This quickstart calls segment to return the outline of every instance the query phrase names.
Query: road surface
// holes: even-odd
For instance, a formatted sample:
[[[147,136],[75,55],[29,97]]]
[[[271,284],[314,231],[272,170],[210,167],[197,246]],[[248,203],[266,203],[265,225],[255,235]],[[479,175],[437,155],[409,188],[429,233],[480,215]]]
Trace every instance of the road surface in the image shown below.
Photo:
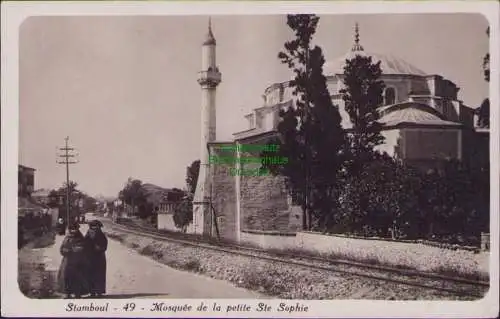
[[[107,298],[227,298],[246,298],[250,299],[259,298],[266,298],[254,292],[241,288],[236,287],[225,281],[214,279],[193,273],[176,270],[139,254],[135,251],[126,247],[115,240],[108,239],[107,262]],[[64,236],[57,235],[56,242],[53,246],[42,249],[47,271],[57,271],[62,258],[59,251]],[[83,235],[87,232],[88,227],[85,223],[80,229]]]

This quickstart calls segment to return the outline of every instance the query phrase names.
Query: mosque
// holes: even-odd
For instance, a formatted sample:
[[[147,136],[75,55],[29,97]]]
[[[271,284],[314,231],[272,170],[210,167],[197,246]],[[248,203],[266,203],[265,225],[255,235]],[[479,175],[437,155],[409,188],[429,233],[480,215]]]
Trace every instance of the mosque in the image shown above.
[[[301,229],[302,214],[300,209],[288,194],[281,176],[231,176],[229,170],[260,167],[258,163],[239,163],[220,165],[209,162],[208,156],[233,156],[239,158],[247,156],[259,156],[258,152],[239,151],[235,146],[232,151],[227,145],[264,144],[277,135],[278,111],[295,103],[289,81],[275,83],[266,88],[263,95],[263,104],[245,116],[248,122],[248,128],[233,134],[233,141],[215,141],[215,94],[217,85],[223,80],[215,62],[216,41],[209,24],[209,31],[202,47],[202,68],[198,81],[202,88],[202,112],[201,163],[193,210],[194,220],[188,231],[194,233],[210,235],[218,233],[221,237],[239,242],[247,241],[255,234],[292,236]],[[357,23],[353,44],[346,54],[324,65],[324,72],[333,103],[339,106],[343,128],[353,127],[345,110],[340,91],[343,87],[343,76],[345,61],[358,55],[371,56],[374,63],[379,61],[383,73],[381,79],[385,82],[384,103],[380,107],[381,120],[385,144],[378,146],[380,150],[423,169],[436,167],[446,159],[452,158],[465,161],[478,160],[478,156],[488,148],[488,140],[483,133],[475,129],[474,109],[465,105],[457,97],[459,89],[453,82],[439,75],[425,72],[402,59],[392,55],[369,52],[361,45]],[[483,160],[488,161],[488,156],[482,156]]]

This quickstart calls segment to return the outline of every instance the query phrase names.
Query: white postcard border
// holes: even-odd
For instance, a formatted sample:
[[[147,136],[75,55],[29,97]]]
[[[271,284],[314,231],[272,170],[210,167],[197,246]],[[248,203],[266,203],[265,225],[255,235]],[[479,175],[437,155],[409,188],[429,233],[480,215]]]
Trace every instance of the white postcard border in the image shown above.
[[[498,4],[494,1],[421,1],[395,2],[389,1],[295,2],[180,2],[40,2],[2,2],[1,92],[1,172],[2,178],[1,197],[2,260],[1,265],[2,299],[2,316],[44,317],[49,316],[82,317],[165,317],[167,313],[143,311],[137,311],[141,308],[149,309],[153,303],[163,300],[137,299],[124,300],[102,299],[99,303],[109,302],[110,312],[65,312],[69,300],[36,300],[27,298],[19,291],[17,283],[17,249],[16,245],[17,231],[17,206],[16,187],[18,156],[19,89],[18,50],[20,25],[28,16],[45,15],[81,16],[86,15],[165,15],[276,14],[297,13],[342,14],[411,13],[482,13],[490,22],[490,34],[491,78],[490,82],[491,120],[490,136],[491,188],[491,227],[490,290],[484,299],[470,302],[444,301],[378,301],[356,300],[311,301],[269,300],[177,299],[165,300],[166,303],[180,305],[188,303],[195,307],[201,303],[226,305],[247,303],[253,306],[262,301],[275,306],[281,302],[292,304],[298,302],[309,307],[309,312],[297,312],[293,314],[257,312],[190,312],[168,313],[169,317],[305,317],[325,318],[372,317],[445,317],[452,318],[494,317],[498,312],[499,282],[499,234],[498,229],[499,193],[499,93],[500,89],[498,68],[499,58],[499,15]],[[136,311],[127,312],[120,308],[131,302],[136,303]]]

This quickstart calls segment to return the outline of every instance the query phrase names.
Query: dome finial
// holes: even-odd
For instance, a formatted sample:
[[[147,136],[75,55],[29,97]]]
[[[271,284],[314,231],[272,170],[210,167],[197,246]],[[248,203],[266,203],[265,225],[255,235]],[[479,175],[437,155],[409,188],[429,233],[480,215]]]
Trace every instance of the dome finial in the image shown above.
[[[215,38],[212,31],[211,21],[211,17],[209,15],[208,28],[208,32],[206,36],[206,38],[203,44],[204,45],[215,45],[216,43]]]
[[[352,48],[352,50],[353,52],[358,51],[364,51],[364,49],[359,43],[359,26],[357,22],[355,24],[355,39],[354,44]]]

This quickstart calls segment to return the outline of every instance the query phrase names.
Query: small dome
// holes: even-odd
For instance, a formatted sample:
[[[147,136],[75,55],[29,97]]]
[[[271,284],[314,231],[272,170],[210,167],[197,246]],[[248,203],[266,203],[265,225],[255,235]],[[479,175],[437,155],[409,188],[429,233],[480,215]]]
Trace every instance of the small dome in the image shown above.
[[[351,51],[343,56],[332,61],[325,63],[324,68],[324,75],[330,75],[343,74],[346,61],[352,59],[357,55],[366,56],[371,56],[373,64],[380,61],[380,66],[382,70],[383,74],[394,74],[411,75],[426,76],[425,72],[402,59],[391,55],[372,53],[364,51]]]
[[[392,105],[384,108],[381,112],[382,117],[378,121],[386,126],[394,126],[400,124],[432,125],[453,126],[459,126],[462,124],[445,120],[436,110],[429,106],[424,104],[412,102],[403,103]]]

